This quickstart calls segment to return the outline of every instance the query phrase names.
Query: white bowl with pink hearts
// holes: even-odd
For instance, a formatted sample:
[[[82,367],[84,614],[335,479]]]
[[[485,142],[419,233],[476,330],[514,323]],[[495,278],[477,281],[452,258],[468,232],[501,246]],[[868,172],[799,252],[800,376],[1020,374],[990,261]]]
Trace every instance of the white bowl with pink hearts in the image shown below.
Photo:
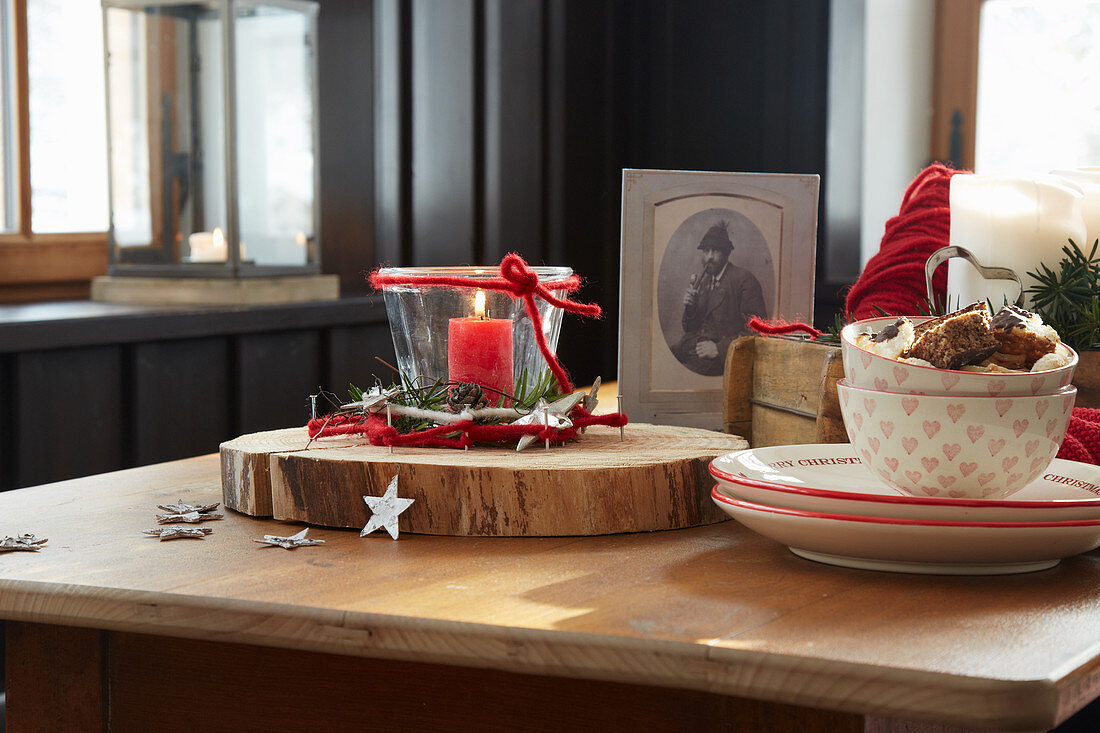
[[[844,378],[836,383],[849,440],[868,468],[883,481],[908,495],[968,499],[999,499],[1011,495],[1037,478],[1052,462],[1063,439],[1076,396],[1076,388],[1071,386],[1047,395],[984,396],[922,395],[875,391],[852,386]]]
[[[1078,354],[1065,345],[1070,354],[1070,361],[1060,368],[1036,372],[990,373],[941,369],[890,359],[858,347],[854,341],[859,334],[877,332],[896,321],[896,316],[855,321],[841,330],[841,345],[845,377],[852,386],[876,390],[914,394],[1006,397],[1011,396],[1052,394],[1069,385],[1078,362]],[[910,317],[915,324],[928,319],[924,317]]]

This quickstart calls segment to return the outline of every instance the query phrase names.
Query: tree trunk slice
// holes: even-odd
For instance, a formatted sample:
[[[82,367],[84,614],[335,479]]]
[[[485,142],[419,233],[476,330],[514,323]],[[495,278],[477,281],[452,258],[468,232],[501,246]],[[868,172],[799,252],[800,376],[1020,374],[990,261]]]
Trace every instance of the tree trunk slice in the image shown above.
[[[720,522],[727,518],[710,499],[709,461],[722,454],[749,447],[744,439],[732,435],[690,428],[630,423],[621,442],[618,429],[592,427],[576,441],[546,450],[538,443],[518,454],[513,448],[435,449],[375,447],[353,438],[326,438],[309,443],[303,427],[242,436],[221,445],[224,506],[248,514],[330,527],[363,527],[371,516],[362,496],[383,494],[394,475],[399,476],[398,495],[416,500],[400,517],[401,532],[464,536],[573,536],[674,529]]]

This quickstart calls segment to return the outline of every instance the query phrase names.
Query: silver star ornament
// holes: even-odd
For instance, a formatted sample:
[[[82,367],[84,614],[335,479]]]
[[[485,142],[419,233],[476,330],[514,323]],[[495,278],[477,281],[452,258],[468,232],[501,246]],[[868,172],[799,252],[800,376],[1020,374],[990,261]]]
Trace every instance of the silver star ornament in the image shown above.
[[[218,508],[219,503],[204,505],[191,505],[179,500],[176,505],[158,505],[158,507],[168,513],[156,515],[157,522],[162,524],[178,522],[191,523],[200,523],[205,521],[221,519],[223,515],[219,513],[211,513]]]
[[[341,409],[347,409],[356,408],[364,410],[366,412],[374,412],[384,407],[390,397],[394,395],[398,390],[396,389],[382,389],[379,385],[371,388],[368,392],[363,393],[361,400],[341,405]]]
[[[4,537],[0,542],[0,553],[21,551],[28,552],[38,552],[47,541],[47,538],[39,539],[33,534],[26,533],[15,537]]]
[[[305,536],[308,531],[308,527],[297,533],[288,537],[272,535],[266,535],[261,539],[254,539],[251,541],[269,546],[275,546],[290,550],[303,546],[310,546],[324,544],[325,540],[310,539]]]
[[[373,514],[361,532],[361,538],[381,528],[385,528],[394,540],[398,539],[399,533],[398,516],[412,504],[415,500],[397,497],[398,476],[395,474],[382,497],[368,496],[363,496],[364,501]]]
[[[534,408],[526,415],[513,421],[512,425],[542,425],[549,428],[562,429],[571,427],[573,423],[567,415],[586,395],[582,392],[576,392],[565,396],[549,404],[541,398]],[[516,450],[521,451],[539,438],[537,435],[524,435],[519,440]]]
[[[204,539],[206,535],[212,534],[213,530],[209,528],[199,527],[191,527],[169,526],[156,529],[144,530],[143,534],[153,537],[158,537],[160,541],[164,541],[187,538],[190,539]]]

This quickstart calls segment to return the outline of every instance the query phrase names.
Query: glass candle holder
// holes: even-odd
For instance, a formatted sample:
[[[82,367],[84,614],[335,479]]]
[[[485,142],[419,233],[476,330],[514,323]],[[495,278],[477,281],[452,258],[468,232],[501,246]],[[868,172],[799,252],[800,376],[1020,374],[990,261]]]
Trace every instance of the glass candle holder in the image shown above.
[[[549,368],[538,347],[533,326],[522,299],[515,299],[505,292],[478,289],[473,283],[470,287],[421,286],[414,284],[417,277],[441,277],[481,280],[500,278],[496,268],[460,267],[402,267],[381,269],[380,274],[408,279],[409,284],[383,286],[383,292],[400,374],[404,379],[429,384],[438,380],[471,381],[493,390],[514,394],[514,386],[526,372],[527,385],[536,380]],[[551,353],[556,355],[563,311],[536,296],[543,334]],[[541,283],[561,298],[567,293],[562,289],[555,289],[552,284],[573,275],[570,267],[532,267]]]

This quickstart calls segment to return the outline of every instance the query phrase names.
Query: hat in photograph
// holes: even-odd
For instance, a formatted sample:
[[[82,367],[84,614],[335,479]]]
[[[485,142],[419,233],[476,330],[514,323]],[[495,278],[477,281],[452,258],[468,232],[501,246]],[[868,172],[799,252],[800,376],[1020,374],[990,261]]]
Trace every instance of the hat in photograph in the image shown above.
[[[712,226],[702,238],[698,246],[699,250],[714,249],[721,250],[728,253],[733,250],[733,245],[730,239],[725,223],[719,223]]]

